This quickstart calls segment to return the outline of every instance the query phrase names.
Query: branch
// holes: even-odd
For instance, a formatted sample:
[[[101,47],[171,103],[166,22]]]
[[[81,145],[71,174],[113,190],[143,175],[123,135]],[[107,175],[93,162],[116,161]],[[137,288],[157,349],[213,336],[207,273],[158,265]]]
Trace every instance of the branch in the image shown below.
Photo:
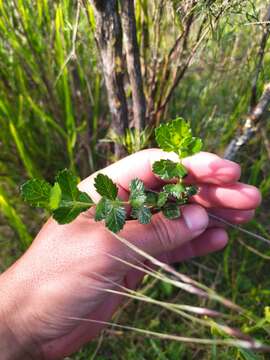
[[[194,19],[194,13],[192,10],[194,6],[196,0],[193,0],[190,6],[191,9],[188,15],[185,28],[181,34],[179,35],[174,44],[170,50],[168,55],[164,62],[162,76],[160,82],[160,88],[159,90],[160,94],[159,99],[157,102],[157,109],[163,110],[168,103],[171,97],[173,92],[183,77],[187,69],[189,64],[189,59],[184,66],[178,77],[177,76],[177,69],[174,75],[172,89],[171,95],[170,93],[165,101],[167,103],[162,105],[163,97],[166,92],[166,88],[168,85],[171,74],[171,65],[177,63],[178,58],[184,57],[187,49],[187,44],[191,28],[192,23]],[[182,49],[180,49],[180,45],[182,42]],[[159,113],[159,110],[156,112]]]
[[[231,160],[235,158],[236,155],[240,148],[248,142],[256,131],[261,120],[267,109],[270,104],[270,83],[265,86],[264,91],[259,101],[248,116],[242,129],[240,134],[232,140],[226,149],[224,154],[224,158]]]
[[[168,104],[175,90],[179,84],[179,83],[185,74],[190,64],[196,53],[202,42],[206,36],[209,32],[209,29],[206,29],[206,30],[202,35],[198,42],[195,44],[188,57],[186,61],[183,65],[179,73],[175,73],[175,77],[174,77],[172,86],[171,87],[162,104],[161,103],[157,110],[157,114],[158,114],[164,110]]]
[[[255,75],[253,80],[252,83],[251,95],[250,106],[252,108],[256,105],[257,99],[257,85],[260,73],[262,69],[263,61],[265,55],[265,51],[267,43],[270,33],[270,27],[269,23],[270,19],[270,4],[263,22],[266,25],[263,25],[263,32],[259,48],[258,55],[257,65],[255,71]]]
[[[133,116],[135,128],[140,131],[145,128],[145,124],[146,104],[142,78],[140,58],[140,53],[137,39],[136,22],[134,4],[134,0],[121,0],[122,14],[122,24],[124,39],[124,47],[126,52],[126,56],[128,71],[129,78],[131,87],[133,104]]]

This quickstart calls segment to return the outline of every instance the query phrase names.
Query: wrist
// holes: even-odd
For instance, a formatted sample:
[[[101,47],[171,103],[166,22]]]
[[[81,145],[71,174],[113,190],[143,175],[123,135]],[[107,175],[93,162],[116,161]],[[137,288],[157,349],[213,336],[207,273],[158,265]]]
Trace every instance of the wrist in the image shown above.
[[[6,360],[21,360],[44,359],[39,349],[39,347],[35,342],[32,335],[26,330],[26,323],[23,314],[25,307],[24,301],[20,298],[19,293],[20,293],[18,285],[12,276],[12,271],[8,271],[0,275],[0,347],[1,359]]]

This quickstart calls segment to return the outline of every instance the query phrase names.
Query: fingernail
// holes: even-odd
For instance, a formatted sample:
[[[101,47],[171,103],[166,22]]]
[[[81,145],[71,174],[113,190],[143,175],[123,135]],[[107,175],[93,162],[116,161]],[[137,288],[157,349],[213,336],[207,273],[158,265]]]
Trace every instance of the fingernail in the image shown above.
[[[188,205],[183,208],[183,217],[187,226],[191,232],[202,232],[207,227],[209,220],[207,213],[204,208],[198,205]]]

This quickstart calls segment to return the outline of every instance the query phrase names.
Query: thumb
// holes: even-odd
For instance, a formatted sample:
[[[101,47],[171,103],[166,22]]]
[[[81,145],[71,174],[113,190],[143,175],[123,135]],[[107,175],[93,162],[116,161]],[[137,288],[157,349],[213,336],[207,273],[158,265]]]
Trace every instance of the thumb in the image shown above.
[[[138,221],[129,221],[125,228],[121,233],[121,237],[126,239],[139,248],[150,255],[155,256],[176,249],[195,238],[205,231],[208,225],[209,219],[206,211],[202,206],[191,204],[193,205],[187,205],[181,208],[182,215],[181,218],[174,220],[170,220],[166,218],[160,213],[153,215],[151,223],[146,225],[138,224]],[[128,253],[126,257],[130,259],[134,258],[135,253],[131,254],[134,251],[126,247]]]

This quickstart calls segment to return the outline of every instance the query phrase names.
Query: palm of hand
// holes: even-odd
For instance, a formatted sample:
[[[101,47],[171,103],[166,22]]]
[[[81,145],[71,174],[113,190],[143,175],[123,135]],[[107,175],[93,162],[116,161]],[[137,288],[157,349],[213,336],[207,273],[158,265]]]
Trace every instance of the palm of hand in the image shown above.
[[[73,223],[66,225],[58,225],[52,218],[44,226],[31,247],[18,263],[20,276],[31,294],[30,322],[28,316],[25,328],[40,344],[46,359],[57,359],[69,354],[76,350],[84,343],[96,336],[102,328],[102,324],[78,321],[77,317],[105,321],[110,319],[122,300],[121,296],[110,294],[101,290],[115,287],[114,282],[134,289],[143,275],[111,257],[110,254],[134,263],[136,256],[105,229],[103,224],[94,222],[92,212],[80,215]],[[257,188],[239,183],[240,170],[237,164],[221,159],[214,154],[201,153],[185,160],[185,165],[189,170],[190,175],[188,181],[198,184],[201,190],[194,200],[198,205],[186,205],[183,210],[183,217],[179,220],[169,220],[158,214],[154,215],[152,223],[148,225],[141,225],[134,221],[129,221],[120,235],[152,255],[160,257],[164,261],[173,262],[185,260],[193,256],[200,256],[222,248],[227,242],[226,232],[216,223],[208,220],[207,211],[202,207],[211,208],[212,212],[231,222],[238,223],[247,221],[254,215],[254,210],[261,200]],[[152,173],[150,164],[162,157],[169,158],[173,155],[157,150],[145,150],[115,163],[102,171],[112,178],[119,185],[119,196],[125,200],[128,196],[128,185],[135,176],[141,178],[147,187],[154,189],[161,186],[161,182]],[[87,192],[97,202],[98,196],[94,188],[94,174],[82,182],[79,186],[81,190]]]

